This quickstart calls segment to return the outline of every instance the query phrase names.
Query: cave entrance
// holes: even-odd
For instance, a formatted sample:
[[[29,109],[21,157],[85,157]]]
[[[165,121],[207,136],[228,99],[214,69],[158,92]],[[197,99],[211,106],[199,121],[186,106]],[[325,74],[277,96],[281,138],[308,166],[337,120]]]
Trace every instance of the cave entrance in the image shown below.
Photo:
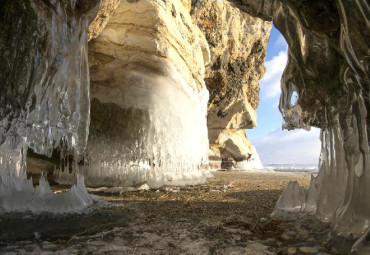
[[[316,128],[312,128],[308,131],[300,129],[290,131],[281,129],[283,120],[282,115],[279,110],[279,98],[281,93],[280,84],[281,77],[287,62],[288,54],[288,45],[281,33],[273,26],[267,48],[267,53],[265,62],[266,72],[262,80],[260,80],[260,102],[257,111],[257,127],[246,131],[247,137],[256,148],[264,167],[281,172],[318,172],[318,162],[320,151],[320,129]],[[298,95],[292,95],[291,104],[294,105],[298,99]]]

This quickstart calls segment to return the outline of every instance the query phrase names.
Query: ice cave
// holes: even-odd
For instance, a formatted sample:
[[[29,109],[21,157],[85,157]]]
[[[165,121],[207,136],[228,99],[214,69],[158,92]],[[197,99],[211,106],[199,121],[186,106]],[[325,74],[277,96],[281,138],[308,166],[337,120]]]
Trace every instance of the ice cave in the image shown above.
[[[260,0],[16,0],[3,0],[0,4],[0,81],[0,227],[0,253],[16,254],[54,252],[63,247],[65,254],[85,254],[83,243],[89,239],[97,254],[195,254],[346,254],[370,254],[370,119],[369,115],[370,5],[369,0]],[[256,128],[260,86],[259,81],[265,73],[264,63],[272,22],[288,42],[288,61],[281,79],[280,111],[283,117],[283,128],[287,130],[321,128],[321,150],[318,175],[312,175],[309,185],[302,186],[297,182],[283,183],[287,189],[264,202],[268,181],[252,174],[242,181],[243,172],[262,168],[256,150],[245,134],[245,129]],[[310,240],[305,247],[297,247],[289,233],[280,238],[286,220],[303,222],[294,233],[303,236],[302,226],[311,221],[320,226],[326,226],[327,239],[319,245]],[[257,210],[276,202],[274,209],[243,214],[254,206],[247,200],[266,203]],[[199,232],[190,233],[185,225],[188,209],[194,223],[199,219]],[[75,230],[66,245],[58,241],[65,225]],[[218,182],[219,169],[232,170],[234,181]],[[254,188],[249,193],[235,188],[239,182]],[[38,221],[41,217],[47,223],[48,240]],[[213,226],[209,215],[224,217]],[[143,220],[132,229],[128,219]],[[206,205],[193,202],[197,195]],[[248,178],[256,178],[258,185],[250,184]],[[24,234],[15,233],[17,228],[26,229]],[[146,225],[152,227],[152,232],[142,229]],[[141,237],[133,244],[128,242],[135,237]],[[237,209],[231,209],[238,201],[242,201]],[[118,200],[127,203],[119,208]],[[157,206],[157,214],[150,206]],[[279,230],[271,230],[279,224]]]

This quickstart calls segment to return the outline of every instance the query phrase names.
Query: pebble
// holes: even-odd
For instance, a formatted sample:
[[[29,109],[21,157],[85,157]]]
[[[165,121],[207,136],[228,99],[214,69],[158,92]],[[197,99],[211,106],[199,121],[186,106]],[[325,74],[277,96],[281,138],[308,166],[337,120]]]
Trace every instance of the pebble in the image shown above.
[[[44,251],[39,254],[41,255],[52,255],[56,253],[48,251]]]
[[[301,247],[300,246],[299,251],[303,253],[310,254],[316,253],[318,252],[318,248],[316,247]]]
[[[288,235],[289,234],[284,233],[283,233],[281,237],[282,237],[283,240],[288,240],[292,238]]]
[[[331,247],[330,250],[331,253],[338,253],[338,251],[335,247]]]
[[[260,222],[263,223],[263,222],[267,222],[267,219],[262,217],[261,219],[260,217]]]
[[[290,236],[296,236],[297,233],[293,231],[287,231],[286,234]]]
[[[287,254],[289,255],[293,255],[297,253],[297,249],[295,247],[291,247],[287,249]]]
[[[331,254],[325,253],[319,252],[321,253],[317,253],[317,255],[329,255]]]
[[[298,234],[303,238],[308,238],[309,236],[309,231],[305,229],[302,229],[302,228],[298,230]]]
[[[42,248],[46,250],[57,251],[58,250],[58,246],[53,244],[46,244],[48,245],[43,245],[43,247]]]

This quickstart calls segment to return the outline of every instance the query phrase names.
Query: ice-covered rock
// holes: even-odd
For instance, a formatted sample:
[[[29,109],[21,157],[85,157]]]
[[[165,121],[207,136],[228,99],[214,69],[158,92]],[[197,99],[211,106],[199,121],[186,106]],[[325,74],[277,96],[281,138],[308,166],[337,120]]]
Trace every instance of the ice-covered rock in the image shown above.
[[[277,205],[277,210],[300,207],[304,212],[308,201],[311,210],[315,210],[319,216],[334,223],[336,231],[342,234],[354,233],[360,236],[370,225],[370,160],[369,149],[370,119],[368,113],[370,103],[369,98],[370,83],[369,78],[369,55],[370,38],[369,5],[368,1],[277,1],[267,0],[261,1],[245,0],[233,3],[238,7],[254,16],[273,21],[275,26],[280,30],[289,45],[288,60],[281,82],[282,94],[280,100],[280,107],[284,120],[284,128],[288,129],[318,127],[322,128],[322,148],[319,175],[313,178],[309,189],[305,192],[295,184],[290,184]],[[292,101],[292,96],[299,99]]]
[[[1,17],[0,22],[2,29],[0,36],[0,78],[1,82],[0,107],[0,210],[12,211],[25,210],[38,211],[71,212],[84,208],[92,202],[88,196],[83,184],[83,179],[78,178],[77,183],[69,192],[58,195],[53,194],[45,180],[41,179],[39,186],[34,188],[31,180],[27,180],[26,171],[26,155],[27,147],[38,153],[50,156],[54,148],[63,146],[74,153],[76,158],[83,154],[86,145],[88,134],[90,109],[89,98],[89,72],[87,54],[87,25],[97,12],[97,1],[32,1],[26,0],[21,2],[8,0],[2,2],[0,7]]]
[[[237,162],[236,165],[237,168],[235,169],[242,170],[253,170],[251,171],[262,170],[263,168],[263,166],[261,162],[257,151],[255,147],[253,145],[252,148],[252,153],[249,159]]]
[[[208,140],[206,120],[208,93],[204,83],[205,66],[209,60],[209,51],[207,42],[198,27],[194,25],[188,11],[180,1],[121,1],[100,35],[89,42],[89,54],[91,74],[91,117],[90,136],[85,159],[84,171],[86,183],[92,186],[108,185],[113,186],[130,186],[146,182],[151,187],[159,187],[166,184],[179,185],[202,183],[206,181],[207,174],[199,169],[207,162]],[[59,182],[69,182],[71,174],[67,171],[57,173]]]

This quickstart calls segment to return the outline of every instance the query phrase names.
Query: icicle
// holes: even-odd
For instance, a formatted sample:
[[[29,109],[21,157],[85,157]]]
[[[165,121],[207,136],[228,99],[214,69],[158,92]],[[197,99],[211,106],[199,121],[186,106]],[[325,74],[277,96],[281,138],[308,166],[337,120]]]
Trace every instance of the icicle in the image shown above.
[[[17,36],[24,31],[33,31],[30,39],[25,35],[19,35],[23,43],[11,45],[16,57],[5,59],[12,64],[24,60],[22,68],[24,76],[13,77],[10,81],[20,88],[14,95],[14,100],[19,100],[19,94],[23,93],[21,99],[26,99],[25,103],[20,101],[7,112],[1,111],[0,128],[0,195],[0,211],[23,211],[63,213],[78,212],[93,202],[86,191],[83,178],[77,175],[77,184],[67,192],[57,195],[52,192],[45,178],[42,177],[38,187],[34,188],[32,184],[32,179],[27,180],[26,171],[26,157],[27,147],[31,148],[37,153],[51,156],[53,149],[61,146],[61,142],[78,156],[82,154],[86,145],[88,134],[90,108],[89,99],[89,73],[87,55],[87,36],[88,14],[77,14],[72,0],[72,11],[67,11],[69,3],[57,1],[51,2],[51,6],[45,6],[44,2],[26,1],[20,5],[18,2],[6,1],[5,5],[15,5],[10,7],[18,10],[20,16],[18,24],[25,26],[24,30],[12,30]],[[12,87],[8,86],[3,88],[7,96],[13,94]],[[23,24],[27,18],[31,23]],[[14,21],[9,20],[10,29]],[[27,49],[23,55],[16,55]],[[25,107],[20,109],[16,107]]]
[[[369,149],[366,125],[367,110],[361,92],[357,95],[349,95],[340,100],[339,113],[333,113],[330,123],[334,126],[321,130],[322,149],[320,159],[320,170],[317,177],[312,177],[310,188],[307,190],[296,186],[299,184],[289,184],[287,190],[283,193],[278,202],[275,209],[273,216],[284,217],[284,213],[299,212],[316,212],[319,217],[326,221],[330,220],[334,222],[336,231],[345,235],[349,233],[361,234],[370,226],[370,202],[370,194],[369,190],[370,184]]]
[[[362,235],[370,225],[370,185],[369,144],[369,119],[368,115],[369,101],[369,67],[368,36],[353,36],[353,32],[369,28],[368,11],[369,7],[366,1],[334,1],[338,10],[339,32],[337,48],[343,58],[337,76],[338,81],[334,90],[330,88],[329,92],[324,93],[325,98],[311,105],[300,106],[306,96],[316,96],[321,87],[329,88],[321,78],[325,78],[319,72],[308,75],[310,62],[305,63],[304,60],[322,57],[332,60],[330,54],[326,56],[320,52],[329,51],[327,41],[312,34],[310,29],[306,30],[304,36],[313,38],[317,40],[316,44],[322,43],[319,55],[313,52],[309,58],[310,52],[303,53],[292,46],[289,51],[289,61],[282,79],[282,93],[280,103],[280,109],[285,120],[284,127],[289,129],[300,128],[306,128],[312,125],[317,125],[322,128],[321,134],[322,146],[318,176],[312,178],[310,188],[305,191],[306,196],[299,196],[301,190],[290,185],[278,201],[288,201],[293,198],[300,197],[301,200],[277,204],[275,215],[279,212],[291,212],[294,204],[300,206],[299,212],[307,212],[305,205],[310,204],[321,219],[332,222],[337,233],[341,235]],[[299,95],[298,101],[293,105],[290,98],[296,90]],[[295,29],[299,29],[303,26],[298,23]],[[299,92],[293,82],[293,81],[299,85]],[[300,38],[289,38],[291,42]],[[286,31],[291,29],[285,26]],[[310,77],[316,77],[315,81]],[[313,102],[312,98],[308,101]]]

